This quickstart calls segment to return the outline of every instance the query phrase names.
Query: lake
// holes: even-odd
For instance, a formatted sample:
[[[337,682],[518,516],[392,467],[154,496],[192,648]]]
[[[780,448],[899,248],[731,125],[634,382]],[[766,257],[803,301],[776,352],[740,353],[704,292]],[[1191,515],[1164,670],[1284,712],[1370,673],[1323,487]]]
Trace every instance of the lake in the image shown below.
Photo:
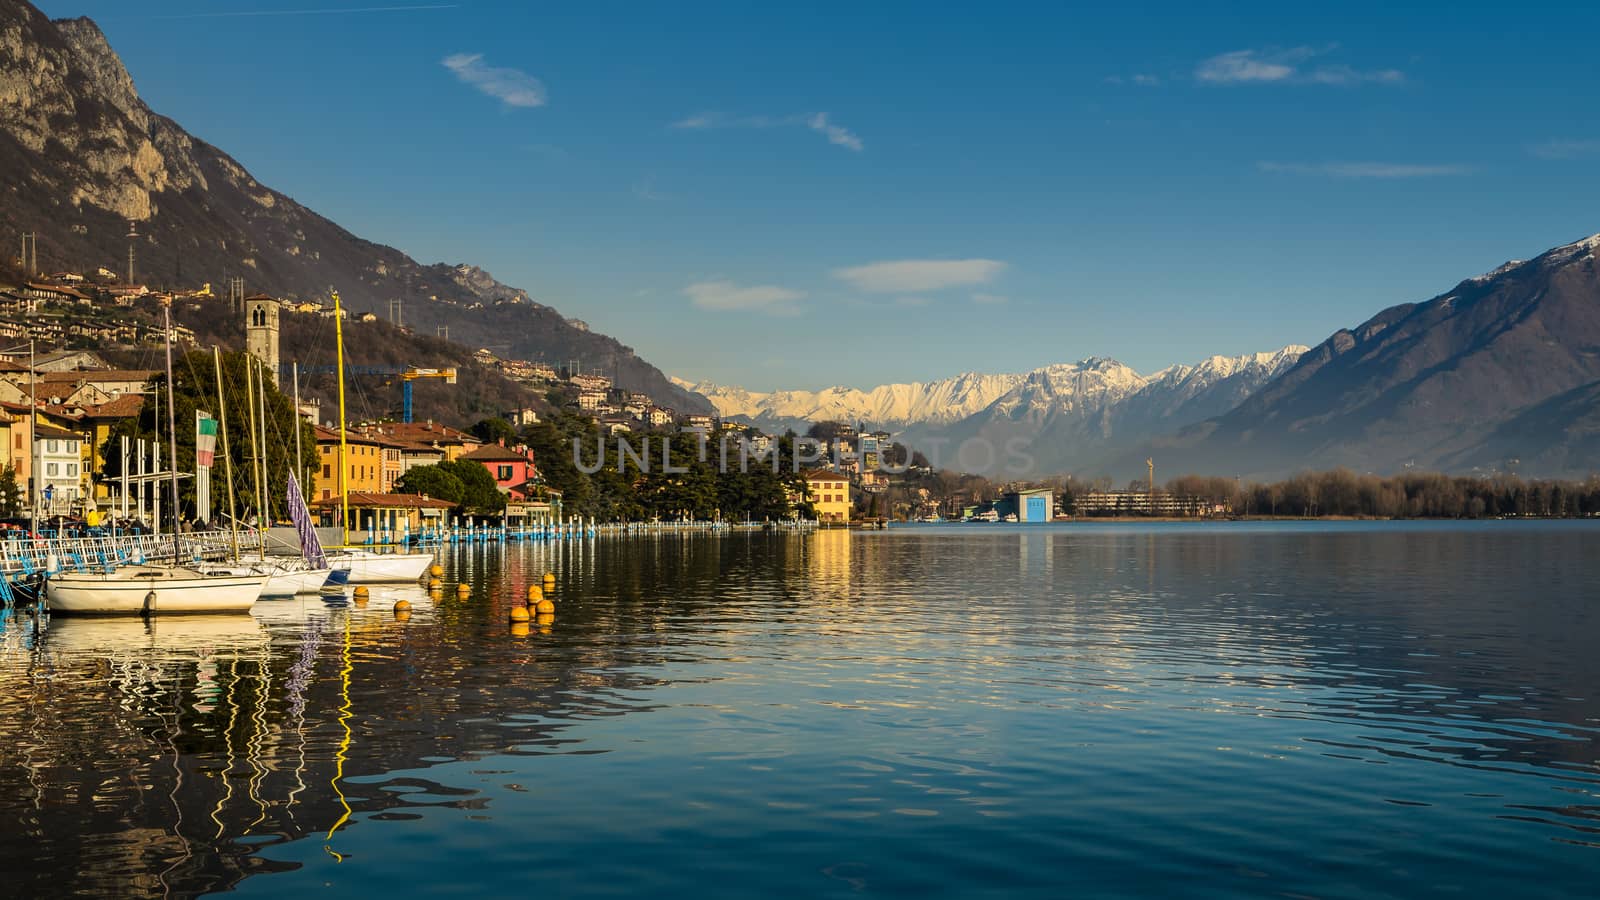
[[[1600,869],[1600,522],[1057,525],[933,525],[876,532],[614,537],[569,544],[444,548],[446,594],[377,587],[365,608],[306,600],[258,603],[252,616],[112,622],[55,618],[40,635],[14,614],[0,640],[0,850],[7,896],[190,896],[198,894],[373,896],[1267,896],[1371,897],[1592,895]],[[508,610],[546,570],[557,575],[555,621],[513,629]]]

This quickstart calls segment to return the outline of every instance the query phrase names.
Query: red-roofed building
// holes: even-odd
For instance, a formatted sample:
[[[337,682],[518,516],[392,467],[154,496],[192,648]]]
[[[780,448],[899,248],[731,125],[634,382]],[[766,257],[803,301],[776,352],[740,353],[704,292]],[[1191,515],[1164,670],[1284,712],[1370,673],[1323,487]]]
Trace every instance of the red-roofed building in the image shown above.
[[[495,479],[498,489],[515,501],[527,500],[538,481],[538,473],[532,451],[526,447],[508,448],[501,444],[486,444],[461,456],[461,460],[471,460],[484,465]]]

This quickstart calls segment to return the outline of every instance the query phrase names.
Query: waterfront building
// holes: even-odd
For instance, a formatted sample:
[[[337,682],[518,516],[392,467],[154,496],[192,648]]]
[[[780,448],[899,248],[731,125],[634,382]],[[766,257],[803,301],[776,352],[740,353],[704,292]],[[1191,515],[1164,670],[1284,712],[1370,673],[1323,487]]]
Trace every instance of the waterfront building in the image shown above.
[[[509,448],[502,443],[484,445],[464,455],[460,459],[474,461],[484,466],[495,479],[497,488],[509,497],[515,499],[526,499],[527,491],[537,482],[538,474],[532,451],[525,446]]]
[[[43,515],[68,515],[73,513],[82,494],[82,473],[81,439],[75,432],[40,421],[34,435],[35,451],[40,469],[38,482],[40,508]]]
[[[851,486],[848,477],[842,474],[824,469],[810,469],[801,474],[811,497],[819,522],[823,524],[844,525],[850,521],[851,499]]]
[[[385,474],[393,474],[387,487],[392,487],[394,481],[402,472],[400,445],[377,436],[358,432],[347,432],[345,440],[346,484],[352,496],[358,492],[370,494],[386,494]],[[319,426],[315,428],[319,467],[315,476],[314,493],[320,499],[337,499],[340,491],[337,466],[340,444],[339,431]],[[386,473],[385,450],[394,450],[392,468]]]
[[[1165,491],[1090,491],[1074,497],[1074,512],[1078,515],[1147,515],[1181,517],[1197,517],[1228,514],[1226,506],[1219,507],[1202,497],[1169,493]]]
[[[1014,515],[1019,523],[1048,523],[1054,518],[1054,495],[1050,488],[1033,488],[1005,492],[995,507],[996,512],[1003,518]]]
[[[357,532],[386,532],[393,535],[408,531],[415,533],[426,527],[436,527],[444,524],[452,503],[415,494],[398,494],[382,492],[351,491],[348,498],[351,520],[352,539],[362,539],[365,535],[357,536]],[[335,526],[341,509],[341,498],[336,494],[332,497],[318,499],[310,504],[323,527]]]

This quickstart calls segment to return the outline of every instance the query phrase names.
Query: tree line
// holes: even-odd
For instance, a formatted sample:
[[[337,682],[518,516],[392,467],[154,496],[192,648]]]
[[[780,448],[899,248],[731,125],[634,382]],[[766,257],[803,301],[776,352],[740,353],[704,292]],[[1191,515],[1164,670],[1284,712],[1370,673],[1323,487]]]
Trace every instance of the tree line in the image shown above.
[[[1600,475],[1581,482],[1545,479],[1524,479],[1510,474],[1488,477],[1454,476],[1430,472],[1409,472],[1387,476],[1355,473],[1344,468],[1320,472],[1302,472],[1284,480],[1260,483],[1189,474],[1167,481],[1164,489],[1173,494],[1199,497],[1211,503],[1225,505],[1235,515],[1249,516],[1419,518],[1568,517],[1600,515]],[[1084,482],[1067,482],[1062,504],[1070,511],[1073,490],[1081,491],[1092,486]]]

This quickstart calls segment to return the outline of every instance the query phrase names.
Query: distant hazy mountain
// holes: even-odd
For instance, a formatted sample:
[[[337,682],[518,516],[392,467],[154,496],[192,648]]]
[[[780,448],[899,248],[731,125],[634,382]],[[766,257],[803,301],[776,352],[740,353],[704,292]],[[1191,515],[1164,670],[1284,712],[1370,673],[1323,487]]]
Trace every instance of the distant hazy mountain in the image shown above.
[[[969,439],[983,439],[1000,448],[1013,439],[1025,442],[1036,474],[1075,470],[1117,447],[1130,445],[1225,412],[1293,364],[1305,347],[1293,346],[1272,352],[1233,357],[1211,357],[1195,365],[1175,365],[1147,377],[1114,360],[1101,358],[1048,366],[1021,374],[965,374],[933,382],[882,385],[868,390],[838,387],[815,391],[752,392],[708,383],[678,383],[709,398],[722,415],[774,430],[792,428],[802,432],[810,421],[839,420],[897,431],[908,444],[930,447],[942,443],[952,450]],[[1004,460],[997,457],[991,466],[978,454],[964,456],[964,467],[1001,473]]]
[[[1168,469],[1242,475],[1277,475],[1303,468],[1346,466],[1362,471],[1388,472],[1408,467],[1457,471],[1514,469],[1529,474],[1584,477],[1600,469],[1600,265],[1596,259],[1599,234],[1467,280],[1429,302],[1392,307],[1353,329],[1341,330],[1304,355],[1294,367],[1226,414],[1151,445]]]
[[[562,361],[573,360],[682,410],[710,411],[704,400],[679,390],[663,374],[616,340],[597,334],[471,265],[422,265],[394,248],[363,240],[279,192],[257,182],[237,161],[151,110],[138,95],[130,76],[96,24],[85,18],[52,21],[22,0],[0,0],[0,232],[11,235],[36,232],[40,266],[48,271],[102,266],[125,272],[130,221],[138,229],[136,278],[156,286],[193,287],[208,281],[219,289],[229,276],[243,276],[247,291],[302,298],[324,298],[335,285],[352,310],[389,314],[389,300],[403,300],[404,323],[425,336],[446,325],[451,339],[468,348],[488,347],[503,356]],[[196,61],[197,74],[213,63]]]

